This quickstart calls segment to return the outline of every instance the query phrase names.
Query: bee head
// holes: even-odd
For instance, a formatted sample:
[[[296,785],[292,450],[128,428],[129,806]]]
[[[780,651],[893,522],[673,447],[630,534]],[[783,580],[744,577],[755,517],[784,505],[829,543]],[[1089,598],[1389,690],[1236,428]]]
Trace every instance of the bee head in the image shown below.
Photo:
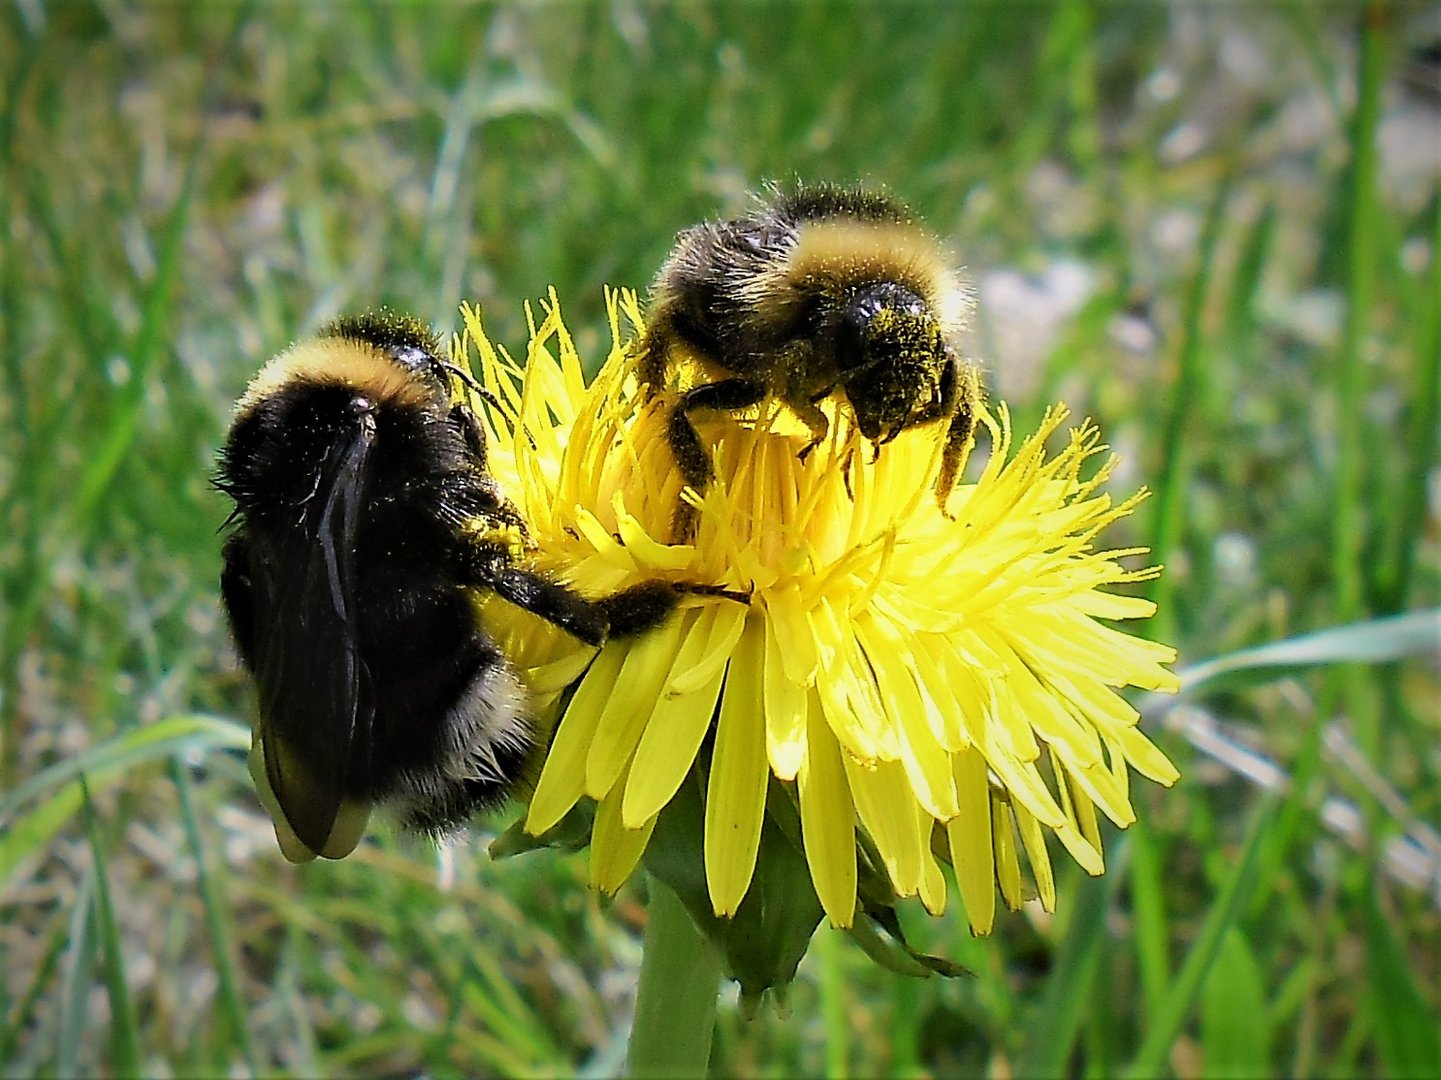
[[[350,339],[370,346],[380,351],[439,402],[448,401],[450,394],[450,373],[456,369],[441,359],[439,340],[424,325],[412,317],[385,311],[378,311],[342,318],[332,323],[322,331],[321,338]]]
[[[297,508],[324,507],[327,492],[337,483],[360,483],[359,465],[382,472],[414,470],[438,453],[437,447],[459,442],[445,421],[450,407],[445,369],[428,342],[384,339],[356,332],[356,324],[341,323],[326,335],[298,344],[267,363],[241,398],[222,456],[218,485],[235,499],[238,511],[248,519],[292,518]]]
[[[887,281],[866,286],[852,297],[841,320],[837,342],[837,367],[863,437],[879,442],[887,442],[924,416],[932,416],[941,399],[941,382],[950,352],[939,322],[921,297],[902,285]]]

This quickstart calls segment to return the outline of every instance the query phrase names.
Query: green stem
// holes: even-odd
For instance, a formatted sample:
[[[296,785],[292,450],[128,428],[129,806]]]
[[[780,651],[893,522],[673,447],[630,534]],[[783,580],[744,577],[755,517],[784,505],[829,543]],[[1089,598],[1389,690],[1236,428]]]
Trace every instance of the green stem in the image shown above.
[[[820,963],[820,993],[825,1032],[825,1076],[830,1080],[841,1080],[850,1074],[847,1065],[848,1034],[850,1022],[846,1014],[844,978],[840,965],[839,944],[840,933],[826,927],[816,936],[814,943]]]
[[[703,1077],[707,1074],[721,971],[719,958],[697,927],[674,892],[653,875],[649,879],[649,901],[635,1017],[629,1043],[628,1066],[630,1077]]]

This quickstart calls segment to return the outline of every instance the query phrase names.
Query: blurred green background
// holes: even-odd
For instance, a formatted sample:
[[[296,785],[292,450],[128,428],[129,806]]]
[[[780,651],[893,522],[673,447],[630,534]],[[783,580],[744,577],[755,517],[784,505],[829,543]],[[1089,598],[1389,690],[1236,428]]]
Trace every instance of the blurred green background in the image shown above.
[[[958,911],[906,923],[917,944],[974,968],[975,979],[916,982],[878,970],[842,937],[820,930],[783,1015],[743,1021],[726,995],[713,1058],[717,1075],[1328,1075],[1437,1073],[1441,935],[1441,693],[1437,693],[1438,369],[1441,359],[1441,19],[1428,6],[978,4],[205,5],[18,2],[0,10],[0,1069],[6,1075],[275,1073],[614,1074],[623,1062],[644,913],[639,885],[606,904],[585,889],[580,859],[540,853],[492,864],[478,840],[441,854],[382,835],[342,864],[285,865],[247,780],[242,752],[253,702],[226,640],[215,592],[224,502],[207,482],[231,403],[262,360],[331,317],[386,302],[453,330],[459,300],[480,300],[497,339],[523,347],[525,302],[555,285],[584,350],[603,341],[603,284],[644,287],[680,226],[739,208],[766,179],[857,180],[890,188],[945,237],[982,299],[970,347],[1025,429],[1055,399],[1097,419],[1126,462],[1112,490],[1158,492],[1109,542],[1151,544],[1167,567],[1151,632],[1178,645],[1184,666],[1287,640],[1241,675],[1196,682],[1178,708],[1146,702],[1149,730],[1185,773],[1176,790],[1136,789],[1142,826],[1110,838],[1111,874],[1095,882],[1066,865],[1054,917],[1031,905],[976,941]]]

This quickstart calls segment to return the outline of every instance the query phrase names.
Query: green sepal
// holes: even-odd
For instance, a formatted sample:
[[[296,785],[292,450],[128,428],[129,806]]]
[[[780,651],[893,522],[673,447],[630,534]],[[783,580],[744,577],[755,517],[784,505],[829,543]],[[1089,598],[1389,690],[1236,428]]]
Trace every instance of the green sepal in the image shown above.
[[[555,849],[567,852],[576,852],[589,847],[595,811],[594,803],[584,801],[575,806],[558,822],[544,833],[537,836],[526,831],[524,827],[524,815],[518,818],[492,841],[488,848],[490,857],[497,860],[540,849]]]
[[[704,808],[699,777],[693,772],[660,816],[643,858],[647,870],[673,889],[700,930],[722,955],[727,975],[740,984],[742,1012],[754,1016],[766,991],[773,991],[779,1008],[784,1006],[784,994],[824,913],[813,888],[805,857],[767,815],[762,827],[756,870],[746,895],[733,918],[721,918],[714,915],[704,871]]]
[[[969,969],[948,959],[919,951],[906,941],[895,911],[891,908],[863,909],[858,905],[856,917],[846,932],[872,960],[889,970],[912,977],[926,978],[934,974],[949,978],[974,975]]]
[[[926,978],[934,973],[950,978],[974,974],[962,966],[946,959],[916,950],[905,939],[894,906],[900,902],[884,869],[883,860],[873,841],[863,829],[856,829],[858,867],[857,908],[853,925],[845,930],[870,958],[888,970],[914,977]],[[801,834],[799,811],[793,786],[773,781],[768,794],[766,824],[775,827],[788,841],[793,850],[800,854]],[[815,894],[806,869],[806,891],[812,898]]]

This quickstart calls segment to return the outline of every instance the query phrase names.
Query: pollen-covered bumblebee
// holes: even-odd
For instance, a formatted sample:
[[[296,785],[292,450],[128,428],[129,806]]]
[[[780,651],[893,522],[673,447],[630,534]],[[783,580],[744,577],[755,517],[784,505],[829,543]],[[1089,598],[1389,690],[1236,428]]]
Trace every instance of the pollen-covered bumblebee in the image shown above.
[[[690,419],[698,409],[737,411],[778,398],[808,426],[811,440],[802,456],[826,436],[829,420],[817,404],[838,390],[843,391],[862,435],[878,449],[908,428],[939,420],[949,424],[936,491],[943,509],[973,427],[978,384],[974,369],[961,359],[956,341],[972,302],[968,291],[947,264],[937,240],[917,225],[906,208],[886,195],[821,185],[777,194],[754,212],[737,220],[704,223],[682,231],[653,286],[648,328],[640,350],[640,375],[652,395],[676,389],[680,395],[669,422],[668,438],[685,482],[701,491],[714,475],[711,459]],[[673,376],[688,359],[714,380],[671,388]],[[677,510],[675,532],[683,539],[694,527],[694,509],[683,503]]]
[[[439,358],[437,342],[417,321],[372,314],[340,321],[268,362],[240,398],[215,481],[235,502],[223,555],[222,594],[241,659],[259,683],[259,721],[251,766],[288,858],[343,857],[358,843],[373,803],[390,805],[409,829],[439,834],[505,797],[534,744],[524,686],[506,658],[478,623],[470,589],[489,590],[592,645],[657,624],[672,610],[683,587],[651,581],[594,602],[518,563],[516,540],[525,526],[487,471],[484,433],[464,394],[452,391],[470,376]]]

